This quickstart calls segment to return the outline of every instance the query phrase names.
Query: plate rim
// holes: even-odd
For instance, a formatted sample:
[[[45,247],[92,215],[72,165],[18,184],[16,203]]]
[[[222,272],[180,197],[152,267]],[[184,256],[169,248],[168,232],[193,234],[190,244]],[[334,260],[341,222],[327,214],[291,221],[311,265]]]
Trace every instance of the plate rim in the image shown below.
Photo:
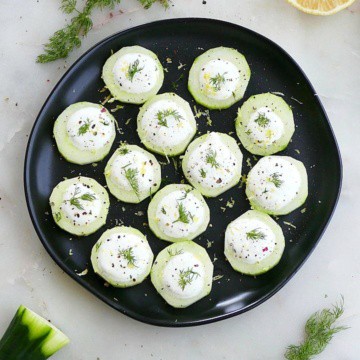
[[[193,17],[181,17],[149,22],[119,31],[102,39],[79,56],[61,77],[51,91],[40,109],[30,132],[26,148],[25,155],[23,179],[24,183],[24,190],[27,208],[34,228],[39,239],[49,255],[58,266],[69,276],[99,299],[112,308],[133,319],[147,324],[164,327],[185,327],[202,325],[211,323],[226,319],[246,312],[262,304],[274,295],[284,287],[300,269],[305,263],[313,252],[324,234],[333,216],[338,203],[342,187],[343,173],[343,167],[341,155],[338,143],[330,121],[324,108],[312,84],[306,74],[292,56],[274,41],[255,31],[231,22],[216,19]],[[34,145],[34,134],[39,125],[39,120],[47,105],[50,99],[58,88],[75,69],[81,61],[89,54],[105,43],[133,31],[145,29],[150,26],[158,26],[162,24],[176,23],[183,25],[191,22],[214,24],[217,26],[228,26],[232,27],[237,31],[245,32],[260,39],[275,48],[291,61],[304,78],[314,96],[314,98],[324,115],[328,129],[333,138],[337,157],[336,160],[339,171],[338,176],[337,192],[329,215],[324,226],[315,242],[310,250],[289,276],[265,295],[252,303],[240,309],[234,310],[228,313],[219,315],[210,318],[181,322],[180,323],[165,320],[153,319],[139,314],[135,311],[129,311],[121,307],[121,303],[118,308],[104,296],[93,289],[90,285],[74,272],[69,272],[50,245],[49,247],[48,241],[40,229],[39,221],[35,213],[34,206],[30,196],[31,191],[29,183],[30,173],[30,162],[29,157]]]

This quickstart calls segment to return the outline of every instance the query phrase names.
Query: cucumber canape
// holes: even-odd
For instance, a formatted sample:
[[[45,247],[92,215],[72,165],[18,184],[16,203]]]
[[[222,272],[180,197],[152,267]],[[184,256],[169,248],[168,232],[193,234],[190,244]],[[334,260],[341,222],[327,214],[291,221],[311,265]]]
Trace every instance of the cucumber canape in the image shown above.
[[[139,46],[132,46],[128,47],[124,47],[112,55],[106,62],[103,68],[102,77],[107,87],[114,98],[124,103],[141,104],[153,96],[157,94],[163,83],[164,78],[163,67],[155,54],[149,50]]]
[[[252,168],[247,177],[246,194],[253,209],[274,215],[286,215],[302,205],[306,200],[308,193],[308,184],[307,173],[303,163],[291,157],[283,156],[266,156],[259,160],[257,164]]]
[[[146,102],[141,108],[137,118],[137,130],[142,143],[151,151],[167,156],[174,156],[183,153],[196,132],[197,128],[196,122],[194,116],[188,103],[180,97],[173,93],[164,93],[166,94],[157,95]]]
[[[93,179],[79,176],[75,178],[65,180],[59,183],[53,190],[50,197],[50,204],[53,217],[57,225],[64,230],[74,235],[83,236],[92,234],[105,224],[108,212],[109,204],[109,197],[106,189]]]
[[[204,199],[200,193],[190,185],[180,184],[172,184],[163,188],[154,196],[149,205],[148,210],[148,219],[150,228],[158,238],[172,242],[176,242],[194,239],[206,230],[210,219],[210,214],[209,209]]]
[[[113,116],[101,105],[95,104],[88,102],[80,102],[71,105],[62,112],[55,122],[53,131],[58,149],[62,156],[68,161],[77,164],[83,165],[102,160],[109,152],[115,138],[115,121]]]
[[[282,256],[284,250],[285,244],[283,233],[279,225],[268,215],[255,210],[250,210],[245,213],[230,223],[227,227],[225,234],[225,249],[224,253],[234,270],[238,271],[244,274],[253,275],[258,275],[266,272],[278,264]]]
[[[239,110],[235,125],[237,134],[241,142],[246,149],[253,154],[265,156],[273,154],[285,149],[290,141],[295,129],[292,110],[288,104],[280,97],[270,93],[265,93],[252,96],[243,104]]]
[[[139,230],[131,227],[119,226],[106,231],[103,234],[92,249],[91,256],[91,260],[94,271],[96,273],[114,287],[122,287],[120,288],[130,287],[139,284],[149,275],[153,260],[153,254],[146,238]]]
[[[210,109],[226,109],[243,98],[246,89],[249,81],[251,72],[245,57],[235,49],[224,47],[217,47],[209,50],[196,58],[190,70],[188,84],[188,89],[196,101],[200,104]]]
[[[128,145],[126,144],[117,149],[108,162],[104,172],[109,190],[116,198],[122,201],[130,203],[138,203],[157,191],[161,183],[161,168],[157,160],[154,155],[136,145]]]
[[[201,136],[193,141],[187,149],[182,162],[182,168],[185,176],[190,183],[205,196],[210,197],[215,197],[219,195],[234,186],[239,182],[241,176],[242,162],[243,156],[235,140],[228,135],[221,133],[213,132]]]
[[[0,341],[0,360],[46,360],[63,347],[69,343],[69,338],[47,320],[43,318],[21,304]]]
[[[161,251],[156,258],[151,271],[151,281],[158,292],[168,304],[176,308],[184,308],[192,304],[206,296],[211,292],[213,272],[213,265],[205,249],[191,241],[185,241],[170,245]]]

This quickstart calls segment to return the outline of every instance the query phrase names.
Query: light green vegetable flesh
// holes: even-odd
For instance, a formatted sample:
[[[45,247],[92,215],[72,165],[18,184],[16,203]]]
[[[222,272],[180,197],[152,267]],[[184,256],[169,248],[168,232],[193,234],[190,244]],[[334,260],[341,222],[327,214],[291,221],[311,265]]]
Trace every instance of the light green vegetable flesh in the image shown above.
[[[42,360],[47,359],[67,344],[69,341],[68,337],[49,322],[21,304],[5,333],[0,341],[0,360]]]
[[[105,188],[93,179],[86,177],[79,177],[65,180],[59,183],[53,190],[49,200],[53,217],[56,224],[65,231],[78,236],[84,236],[92,234],[105,224],[110,203],[108,194]],[[61,208],[60,208],[63,203],[63,198],[64,194],[70,185],[79,183],[80,184],[88,185],[92,191],[94,191],[101,201],[102,205],[101,211],[98,217],[91,223],[84,225],[74,225],[72,221],[68,219]]]
[[[212,288],[213,268],[214,268],[210,258],[205,249],[199,245],[191,241],[183,241],[171,245],[162,250],[158,255],[151,270],[151,281],[158,292],[168,304],[176,308],[184,308],[194,303],[210,294]],[[187,252],[192,254],[204,265],[205,271],[203,279],[203,291],[196,296],[189,298],[178,298],[164,285],[163,278],[165,267],[173,255],[174,257]]]
[[[206,230],[210,220],[210,211],[207,204],[204,199],[200,192],[193,188],[192,186],[183,184],[172,184],[165,187],[158,192],[152,199],[149,205],[148,210],[148,217],[149,227],[157,237],[163,240],[174,242],[179,242],[187,240],[192,240],[194,239]],[[159,204],[164,197],[175,191],[179,191],[180,190],[184,190],[185,192],[189,192],[199,200],[203,204],[205,213],[203,223],[199,226],[197,231],[189,234],[188,236],[179,238],[170,236],[164,233],[159,224],[159,220],[156,216]]]
[[[213,188],[206,187],[199,182],[190,175],[188,165],[189,160],[192,156],[193,151],[202,143],[206,142],[207,138],[210,135],[208,134],[203,135],[191,142],[186,151],[182,161],[182,169],[185,176],[188,181],[192,185],[203,195],[207,197],[215,197],[223,193],[228,190],[234,186],[240,181],[241,175],[243,155],[242,154],[239,147],[234,139],[230,136],[226,134],[221,133],[217,133],[220,137],[223,142],[230,150],[237,160],[240,165],[233,174],[233,180],[226,185],[221,187]]]
[[[266,258],[254,264],[247,263],[236,253],[231,245],[225,239],[225,255],[233,269],[244,274],[251,275],[259,275],[268,271],[278,264],[282,256],[285,246],[284,236],[281,228],[270,216],[261,212],[253,210],[249,210],[238,218],[244,219],[256,219],[260,221],[265,225],[271,229],[275,236],[275,240],[276,244],[273,252]],[[233,223],[230,223],[227,228],[226,232],[229,232],[229,226]],[[259,241],[265,241],[264,239]]]
[[[55,122],[53,131],[55,140],[60,154],[69,162],[81,165],[92,163],[102,160],[110,152],[116,134],[115,129],[115,118],[101,105],[95,104],[88,102],[80,102],[71,105],[62,112]],[[92,107],[106,110],[107,114],[111,120],[109,126],[113,127],[113,135],[108,143],[102,148],[95,150],[81,150],[74,145],[69,136],[67,130],[67,120],[77,111],[88,107]]]
[[[125,103],[142,104],[153,96],[157,94],[163,84],[164,76],[163,68],[160,62],[155,54],[151,51],[142,47],[138,46],[132,46],[128,47],[124,47],[118,51],[108,58],[103,68],[102,77],[107,87],[115,99]],[[130,93],[123,90],[118,82],[115,78],[113,71],[116,61],[123,56],[132,53],[138,53],[150,56],[155,61],[158,73],[159,74],[157,82],[152,89],[146,92],[138,93]]]
[[[123,288],[130,287],[137,285],[144,281],[149,274],[152,266],[153,258],[153,254],[146,268],[144,271],[142,276],[137,276],[136,281],[130,279],[125,282],[119,282],[112,279],[108,276],[102,272],[98,265],[97,256],[98,252],[101,250],[101,246],[111,235],[116,234],[120,235],[125,234],[132,234],[141,238],[144,242],[149,248],[150,252],[152,253],[151,249],[145,236],[138,230],[134,228],[130,227],[122,226],[118,226],[120,227],[115,227],[104,232],[92,249],[91,256],[91,262],[95,273],[97,274],[110,284],[115,287]],[[131,266],[136,266],[135,264]]]
[[[183,153],[191,140],[195,134],[197,129],[197,125],[194,116],[190,107],[189,103],[177,95],[173,93],[165,93],[163,94],[154,96],[144,104],[141,108],[137,118],[137,131],[140,138],[145,147],[154,152],[166,156],[175,156]],[[172,146],[163,147],[156,142],[150,140],[146,131],[143,127],[143,118],[150,106],[157,102],[163,100],[168,100],[176,103],[178,107],[184,110],[186,114],[186,118],[192,129],[191,134],[180,144]],[[176,139],[176,130],[174,130],[174,136]]]
[[[235,124],[237,134],[242,144],[247,150],[253,154],[265,156],[273,154],[283,150],[287,147],[295,130],[292,110],[288,104],[280,97],[270,93],[265,93],[263,94],[253,95],[246,101],[244,103],[238,111],[238,115]],[[265,107],[272,110],[282,121],[284,128],[284,133],[280,138],[268,144],[254,140],[251,136],[250,130],[246,127],[253,113],[258,109]],[[271,130],[271,121],[268,126],[264,126],[263,131]]]
[[[143,149],[138,146],[134,145],[124,145],[117,149],[109,160],[106,166],[104,173],[109,191],[118,199],[125,202],[130,203],[138,203],[157,192],[161,184],[161,168],[155,156]],[[140,191],[136,191],[136,188],[129,191],[125,189],[119,187],[119,185],[112,181],[111,174],[112,169],[114,162],[118,156],[121,156],[132,151],[139,152],[143,154],[151,161],[154,172],[154,181],[152,186],[148,190]],[[137,169],[137,174],[133,180],[138,184],[138,176],[141,176],[141,169]],[[135,165],[128,168],[136,169]]]
[[[251,72],[245,57],[235,49],[224,47],[217,47],[209,50],[196,58],[190,70],[188,84],[188,89],[196,101],[200,104],[210,109],[224,109],[228,108],[243,98],[246,89],[250,78]],[[231,96],[223,100],[214,99],[209,97],[201,90],[199,78],[201,70],[209,61],[219,59],[230,62],[237,67],[240,74],[240,78],[235,90]]]

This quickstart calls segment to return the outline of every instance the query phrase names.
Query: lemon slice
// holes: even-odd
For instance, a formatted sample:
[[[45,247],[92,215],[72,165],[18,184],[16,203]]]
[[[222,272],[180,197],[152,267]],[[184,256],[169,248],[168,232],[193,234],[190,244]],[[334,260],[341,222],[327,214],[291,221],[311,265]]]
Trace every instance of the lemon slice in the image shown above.
[[[355,0],[286,0],[291,4],[300,10],[307,13],[315,15],[329,15],[334,14],[344,9],[353,4]]]

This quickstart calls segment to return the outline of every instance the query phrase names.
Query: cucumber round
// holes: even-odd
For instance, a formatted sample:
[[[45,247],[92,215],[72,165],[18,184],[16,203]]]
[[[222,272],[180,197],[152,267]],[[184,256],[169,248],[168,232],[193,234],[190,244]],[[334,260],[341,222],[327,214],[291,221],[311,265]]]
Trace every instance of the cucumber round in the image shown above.
[[[209,223],[210,217],[210,211],[204,199],[200,193],[190,185],[180,184],[173,184],[165,187],[158,192],[152,199],[148,208],[148,220],[150,228],[158,238],[172,242],[177,242],[187,240],[191,240],[195,238],[205,231]]]
[[[101,160],[108,154],[110,150],[116,135],[115,126],[115,118],[101,105],[88,102],[80,102],[71,105],[62,112],[55,122],[53,132],[58,149],[61,154],[67,161],[81,165],[96,162]]]
[[[173,93],[165,93],[160,95],[156,95],[145,103],[141,108],[137,118],[137,130],[142,143],[151,151],[166,156],[175,156],[183,153],[196,132],[197,126],[195,119],[188,102],[187,102],[177,95]]]
[[[154,155],[136,145],[126,145],[121,146],[117,149],[109,160],[105,168],[104,172],[109,191],[119,200],[129,203],[138,203],[154,193],[159,189],[161,182],[161,168],[157,160]]]
[[[305,201],[308,195],[308,184],[307,173],[303,163],[291,157],[283,156],[266,156],[259,160],[257,164],[252,168],[247,177],[246,194],[253,209],[274,215],[286,215],[302,205]]]
[[[233,269],[244,274],[253,275],[259,275],[268,271],[278,264],[282,256],[285,246],[284,236],[281,228],[270,216],[261,212],[254,210],[250,210],[245,213],[230,223],[227,227],[225,234],[225,255]]]
[[[101,186],[98,182],[91,178],[78,176],[80,177],[68,179],[61,182],[53,189],[49,200],[53,217],[57,225],[64,230],[72,234],[80,236],[85,236],[93,233],[105,224],[110,203],[108,194],[105,188]]]
[[[246,89],[250,78],[251,72],[247,62],[244,56],[236,50],[232,48],[222,47],[218,47],[209,50],[196,58],[190,70],[188,84],[188,89],[196,101],[200,104],[210,109],[224,109],[228,108],[243,98]]]
[[[102,73],[102,77],[107,87],[114,98],[124,103],[141,104],[153,96],[157,94],[163,83],[164,78],[163,67],[155,54],[151,51],[140,46],[132,46],[128,47],[124,47],[112,55],[105,63]]]
[[[114,287],[120,287],[122,288],[134,286],[142,282],[149,275],[154,257],[146,237],[138,230],[132,227],[120,226],[105,231],[92,249],[91,256],[91,260],[94,271],[97,274]]]
[[[191,241],[185,241],[170,245],[161,251],[156,258],[151,271],[151,281],[158,292],[168,304],[176,308],[184,308],[196,302],[211,293],[213,273],[213,265],[209,256],[204,248]]]
[[[191,142],[187,149],[182,162],[182,169],[187,180],[198,190],[204,195],[208,197],[215,197],[221,194],[237,184],[241,177],[241,173],[243,156],[235,140],[227,134],[214,132],[203,135]]]
[[[290,141],[295,129],[292,110],[288,104],[280,97],[270,93],[266,93],[251,96],[239,109],[235,125],[237,134],[241,142],[246,149],[253,154],[265,156],[273,154],[285,149]]]

